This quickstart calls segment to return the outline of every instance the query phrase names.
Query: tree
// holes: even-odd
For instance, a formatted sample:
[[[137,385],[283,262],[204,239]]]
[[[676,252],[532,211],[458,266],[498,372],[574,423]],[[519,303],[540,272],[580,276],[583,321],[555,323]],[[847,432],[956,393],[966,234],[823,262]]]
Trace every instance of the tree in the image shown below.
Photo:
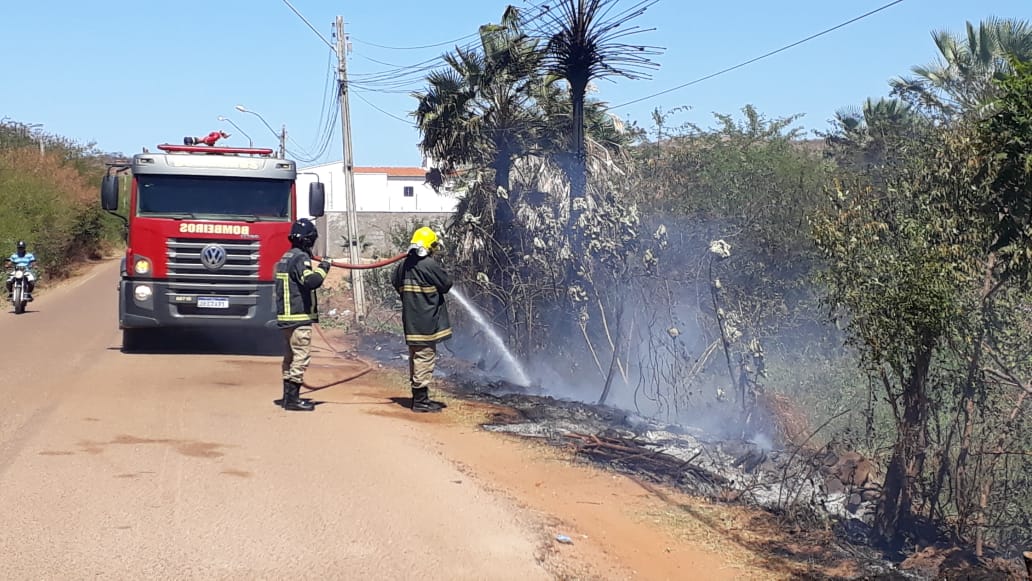
[[[1028,275],[1032,258],[1028,253],[1032,245],[1032,154],[1032,62],[1022,62],[1013,58],[1011,65],[1013,71],[995,83],[1000,92],[992,113],[980,123],[978,145],[984,153],[986,162],[978,176],[987,183],[988,197],[978,201],[978,209],[990,222],[997,236],[991,245],[992,250],[1001,252],[1009,275],[1024,277]]]
[[[545,62],[549,72],[565,80],[569,86],[573,122],[573,158],[569,168],[571,208],[575,198],[584,197],[587,180],[585,140],[585,102],[589,83],[594,80],[616,76],[632,79],[645,78],[648,70],[656,66],[648,57],[659,53],[654,47],[627,44],[622,40],[645,31],[637,26],[626,26],[628,22],[641,15],[658,0],[642,0],[622,11],[613,13],[619,0],[561,0],[548,13],[548,23],[543,31],[547,41]]]
[[[978,111],[993,98],[997,90],[995,83],[1012,70],[1011,59],[1026,62],[1032,59],[1032,28],[1027,21],[993,18],[981,21],[977,27],[970,22],[966,22],[966,35],[957,36],[943,30],[933,32],[932,37],[941,56],[935,63],[912,67],[913,77],[896,79],[891,83],[895,92],[915,98],[920,104],[955,114],[967,111]]]
[[[419,103],[414,114],[422,137],[420,148],[438,164],[433,182],[439,187],[442,175],[458,169],[491,169],[493,185],[509,190],[509,174],[514,158],[531,146],[535,134],[544,123],[534,102],[535,86],[545,82],[537,72],[540,56],[536,43],[521,31],[519,11],[511,5],[505,12],[500,25],[485,25],[480,28],[480,50],[457,49],[443,57],[449,68],[430,73],[427,78],[428,86],[424,92],[413,94]]]
[[[836,113],[832,130],[822,134],[830,148],[830,156],[841,168],[855,172],[876,173],[886,171],[889,166],[897,165],[902,162],[905,148],[899,146],[913,139],[913,134],[927,130],[928,120],[914,107],[899,99],[884,99],[873,100],[868,98],[861,107],[842,110]]]
[[[992,517],[1021,507],[1006,493],[994,498],[994,482],[1002,479],[1009,490],[1007,463],[1000,462],[1014,440],[1026,396],[1032,394],[1022,352],[1028,345],[1014,326],[1027,327],[1027,315],[1020,309],[1032,270],[1032,204],[1028,199],[1032,178],[1028,137],[1032,124],[1032,67],[1015,60],[1012,71],[994,81],[996,100],[980,105],[978,111],[932,110],[921,131],[889,143],[889,157],[900,160],[878,172],[865,171],[834,191],[834,209],[814,217],[814,236],[829,261],[826,277],[829,305],[846,320],[851,343],[861,352],[867,371],[880,382],[896,422],[896,437],[876,521],[876,532],[886,542],[897,547],[929,517],[952,523],[956,542],[972,541],[980,555]]]
[[[947,339],[952,323],[962,314],[957,291],[966,281],[954,274],[947,254],[953,247],[943,243],[944,234],[929,198],[928,184],[934,171],[929,154],[890,176],[881,188],[862,178],[831,192],[832,210],[818,213],[813,219],[815,240],[827,259],[827,270],[823,278],[832,315],[845,322],[850,344],[859,351],[865,369],[882,387],[895,421],[896,436],[875,525],[878,535],[889,544],[898,546],[910,531],[918,529],[913,510],[916,487],[924,474],[931,404],[930,390],[932,365],[936,350]]]
[[[604,103],[589,98],[583,104],[586,134],[584,163],[600,192],[579,227],[591,257],[572,251],[568,232],[568,161],[573,142],[573,104],[570,96],[542,64],[541,41],[521,32],[525,24],[517,9],[509,6],[500,24],[481,27],[481,43],[477,49],[459,50],[445,56],[449,67],[429,75],[427,90],[415,96],[420,100],[415,114],[423,136],[422,147],[438,166],[431,179],[450,173],[464,191],[449,227],[459,278],[474,282],[481,295],[490,296],[490,313],[507,315],[504,322],[518,349],[547,343],[536,330],[536,323],[577,319],[575,313],[549,320],[555,300],[566,301],[570,272],[591,273],[591,262],[625,239],[621,220],[631,221],[625,208],[611,192],[624,145],[631,139],[616,117],[606,112]]]

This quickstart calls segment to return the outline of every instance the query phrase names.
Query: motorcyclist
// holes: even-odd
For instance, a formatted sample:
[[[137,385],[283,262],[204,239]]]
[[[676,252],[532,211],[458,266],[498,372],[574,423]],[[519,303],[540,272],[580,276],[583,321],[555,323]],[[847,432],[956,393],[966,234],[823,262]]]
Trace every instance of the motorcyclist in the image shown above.
[[[27,291],[26,300],[31,301],[36,279],[32,269],[36,262],[35,256],[31,253],[27,252],[27,245],[25,241],[18,241],[16,248],[16,252],[9,257],[6,262],[7,268],[12,268],[21,266],[25,268],[26,275]],[[9,274],[6,283],[6,287],[9,299],[11,297],[14,279],[13,272]]]

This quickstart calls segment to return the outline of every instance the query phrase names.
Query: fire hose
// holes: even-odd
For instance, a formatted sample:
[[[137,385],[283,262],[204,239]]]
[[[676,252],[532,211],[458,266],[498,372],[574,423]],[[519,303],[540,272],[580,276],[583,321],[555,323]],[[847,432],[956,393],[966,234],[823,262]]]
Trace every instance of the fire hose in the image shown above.
[[[368,270],[382,268],[401,261],[406,257],[408,253],[402,253],[390,258],[385,259],[366,264],[352,264],[337,262],[333,260],[319,257],[312,257],[316,260],[326,260],[333,267],[351,270]],[[306,393],[311,393],[346,383],[362,377],[373,370],[373,366],[368,362],[360,358],[354,358],[365,367],[361,370],[342,378],[338,378],[330,383],[315,387],[304,382],[303,386],[307,389]],[[346,353],[337,350],[325,335],[320,325],[316,324],[315,329],[320,338],[332,354],[342,360],[351,361],[345,357]]]
[[[318,257],[312,257],[316,260],[326,260],[334,267],[352,270],[367,270],[381,268],[400,261],[404,259],[409,254],[405,253],[401,253],[393,257],[366,264],[355,264],[341,263],[337,262],[332,259],[326,259]]]

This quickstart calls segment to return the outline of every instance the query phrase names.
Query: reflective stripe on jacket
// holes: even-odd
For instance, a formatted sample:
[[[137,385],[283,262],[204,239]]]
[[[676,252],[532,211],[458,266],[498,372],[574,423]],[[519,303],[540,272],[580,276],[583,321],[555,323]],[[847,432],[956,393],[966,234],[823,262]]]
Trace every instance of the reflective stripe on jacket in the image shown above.
[[[452,334],[445,295],[452,287],[452,280],[432,256],[422,257],[413,254],[409,256],[396,267],[392,283],[402,299],[402,319],[406,343],[410,345],[431,345],[450,338]]]
[[[315,290],[322,285],[327,274],[318,264],[313,264],[312,259],[308,254],[297,248],[292,248],[277,263],[275,277],[275,296],[278,326],[288,328],[318,322],[318,303]]]

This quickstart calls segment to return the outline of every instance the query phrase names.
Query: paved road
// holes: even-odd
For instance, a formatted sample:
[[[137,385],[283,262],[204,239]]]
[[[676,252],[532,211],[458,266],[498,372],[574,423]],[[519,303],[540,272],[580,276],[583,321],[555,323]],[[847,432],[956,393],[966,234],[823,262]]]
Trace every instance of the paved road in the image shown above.
[[[402,409],[353,385],[324,391],[328,402],[313,413],[287,413],[270,404],[278,394],[278,360],[270,357],[174,354],[121,354],[115,314],[117,263],[109,263],[85,277],[41,297],[24,316],[0,310],[0,347],[7,365],[0,383],[0,579],[518,579],[522,581],[550,578],[534,558],[540,538],[515,507],[479,487],[425,442],[419,425],[404,420]]]

